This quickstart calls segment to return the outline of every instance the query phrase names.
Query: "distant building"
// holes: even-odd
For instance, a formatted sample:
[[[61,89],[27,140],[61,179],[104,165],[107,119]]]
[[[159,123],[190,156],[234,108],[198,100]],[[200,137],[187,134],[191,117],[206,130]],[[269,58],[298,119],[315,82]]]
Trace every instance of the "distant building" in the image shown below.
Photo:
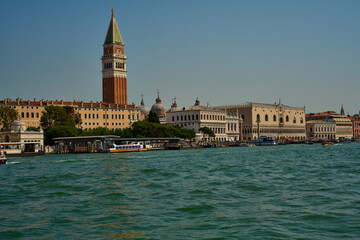
[[[200,105],[199,99],[196,99],[194,106],[189,107],[181,109],[177,107],[176,100],[173,103],[171,109],[167,111],[166,116],[166,122],[175,126],[188,129],[193,129],[196,133],[196,140],[201,140],[232,141],[239,140],[239,131],[238,122],[239,118],[235,116],[227,116],[226,111]],[[215,134],[215,138],[212,139],[207,136],[203,140],[203,135],[199,129],[203,127],[207,127],[211,129]]]
[[[304,140],[306,136],[305,125],[305,108],[287,106],[280,103],[278,104],[270,104],[247,102],[246,103],[237,105],[230,105],[215,107],[217,109],[226,111],[228,115],[235,115],[241,117],[240,122],[241,122],[242,134],[243,139],[248,140],[256,139],[260,136],[269,136],[281,139],[290,138],[294,140]]]
[[[351,122],[352,120],[353,133],[353,137],[358,138],[360,138],[360,115],[358,114],[354,114],[356,115],[350,116]]]
[[[0,132],[0,143],[18,143],[20,144],[20,148],[22,151],[29,152],[35,152],[39,150],[44,150],[44,133],[41,127],[38,131],[27,131],[27,128],[24,122],[20,120],[14,120],[16,121],[12,122],[10,131],[6,131]],[[2,150],[7,151],[4,144],[0,144],[2,145]]]
[[[46,106],[66,106],[73,107],[75,112],[81,117],[82,121],[81,125],[76,126],[85,130],[93,129],[99,127],[105,127],[111,129],[120,129],[130,127],[132,123],[143,119],[144,115],[133,105],[127,105],[126,108],[122,107],[117,104],[113,104],[98,102],[86,102],[72,101],[74,102],[66,101],[54,101],[42,100],[38,101],[35,99],[32,101],[25,101],[21,99],[14,100],[8,99],[0,100],[0,106],[7,106],[14,109],[18,112],[20,119],[24,122],[26,127],[40,127],[40,119],[44,111]]]
[[[306,117],[307,121],[320,120],[331,122],[336,124],[336,135],[335,139],[351,139],[353,136],[353,129],[352,122],[349,117],[337,113],[333,111],[326,111],[328,112],[314,113],[308,113]],[[342,113],[343,111],[343,106],[342,108]]]
[[[130,127],[136,121],[143,120],[144,114],[133,104],[129,105],[127,102],[127,87],[126,64],[127,59],[124,53],[124,44],[112,10],[112,15],[104,43],[103,48],[102,64],[103,102],[96,102],[68,101],[58,100],[54,101],[50,100],[29,100],[25,101],[19,98],[15,100],[8,99],[0,100],[0,106],[8,106],[14,109],[19,113],[20,119],[24,122],[26,127],[39,127],[42,114],[46,106],[54,105],[55,106],[68,106],[73,107],[75,111],[82,118],[82,123],[76,127],[86,130],[93,129],[99,127],[105,127],[111,129],[120,129]]]
[[[306,128],[307,138],[313,139],[324,140],[335,140],[336,138],[336,124],[337,123],[320,120],[314,120],[310,121],[306,121]]]

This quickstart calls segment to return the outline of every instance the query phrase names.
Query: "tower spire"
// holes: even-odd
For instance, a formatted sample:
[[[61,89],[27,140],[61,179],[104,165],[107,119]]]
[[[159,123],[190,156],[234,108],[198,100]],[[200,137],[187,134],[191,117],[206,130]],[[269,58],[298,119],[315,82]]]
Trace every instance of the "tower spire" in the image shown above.
[[[340,114],[343,115],[345,115],[344,111],[343,104],[341,106],[341,110]]]
[[[122,45],[124,44],[115,18],[114,10],[112,8],[111,10],[112,14],[106,37],[104,43],[105,44],[114,43],[118,43]]]

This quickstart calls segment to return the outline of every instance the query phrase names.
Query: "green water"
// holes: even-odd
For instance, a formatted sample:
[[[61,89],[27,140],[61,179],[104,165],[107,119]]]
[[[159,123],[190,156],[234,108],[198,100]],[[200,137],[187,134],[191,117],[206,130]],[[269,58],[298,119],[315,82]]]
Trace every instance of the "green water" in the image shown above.
[[[155,151],[135,153],[105,154],[54,155],[28,158],[11,158],[8,165],[0,165],[0,239],[360,239],[360,143],[333,146],[309,145],[293,145],[269,147],[204,149],[176,151]]]

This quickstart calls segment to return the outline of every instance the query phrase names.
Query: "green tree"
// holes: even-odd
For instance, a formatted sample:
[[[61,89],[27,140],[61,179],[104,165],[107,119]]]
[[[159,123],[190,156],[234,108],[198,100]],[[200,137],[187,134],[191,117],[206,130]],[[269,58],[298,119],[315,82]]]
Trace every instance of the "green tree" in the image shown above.
[[[43,130],[47,130],[56,126],[73,126],[73,128],[76,124],[76,121],[74,120],[72,115],[67,112],[66,108],[58,106],[56,106],[50,105],[52,106],[47,106],[43,112],[42,116],[40,120],[41,126],[45,129]]]
[[[155,123],[160,123],[159,118],[155,112],[151,111],[150,110],[148,118],[148,122]]]
[[[65,109],[66,113],[70,115],[70,118],[74,120],[76,125],[81,124],[82,120],[79,113],[78,115],[75,111],[74,107],[68,106],[64,106],[63,108]]]
[[[38,131],[39,129],[35,127],[30,126],[29,128],[28,126],[26,130],[29,131]]]
[[[47,130],[45,133],[45,143],[51,145],[55,144],[54,143],[53,139],[59,137],[74,137],[78,135],[78,129],[73,126],[56,126],[52,128]]]
[[[114,130],[113,130],[106,128],[102,127],[98,127],[94,129],[84,130],[78,135],[85,136],[98,136],[109,135],[113,135],[115,134]]]
[[[11,126],[11,123],[17,119],[18,117],[18,112],[14,109],[7,106],[1,106],[0,109],[0,122],[2,126],[4,131],[6,131],[10,130]]]
[[[194,130],[190,129],[181,129],[180,134],[179,138],[180,137],[186,139],[192,140],[193,139],[196,137],[196,134]]]
[[[214,133],[210,128],[206,127],[202,127],[198,130],[203,133],[205,139],[205,135],[208,135],[210,137],[215,137],[215,134]]]

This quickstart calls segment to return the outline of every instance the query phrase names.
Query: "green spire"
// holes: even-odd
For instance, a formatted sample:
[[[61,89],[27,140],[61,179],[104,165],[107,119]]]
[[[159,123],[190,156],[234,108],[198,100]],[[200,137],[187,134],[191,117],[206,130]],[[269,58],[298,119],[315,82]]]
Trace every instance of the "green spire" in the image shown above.
[[[123,43],[118,26],[116,22],[113,9],[111,10],[112,14],[111,19],[107,33],[104,44],[113,43],[118,43],[123,44]]]

